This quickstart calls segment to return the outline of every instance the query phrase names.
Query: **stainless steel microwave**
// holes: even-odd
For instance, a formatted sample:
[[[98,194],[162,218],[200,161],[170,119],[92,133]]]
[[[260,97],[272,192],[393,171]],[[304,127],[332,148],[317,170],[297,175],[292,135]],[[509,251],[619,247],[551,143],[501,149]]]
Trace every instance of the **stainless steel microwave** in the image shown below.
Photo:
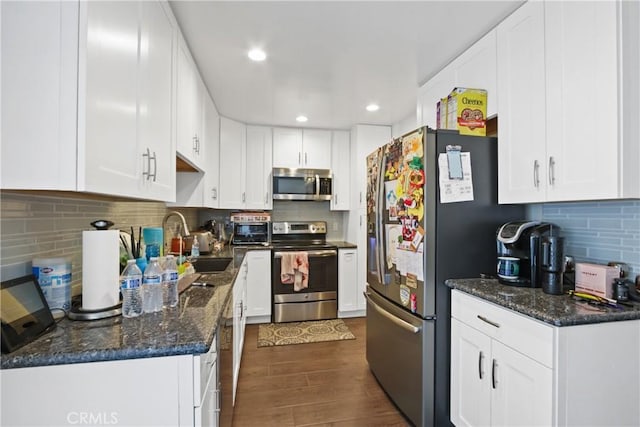
[[[273,200],[305,200],[322,201],[331,199],[332,185],[332,178],[331,171],[326,169],[277,168],[273,168]]]

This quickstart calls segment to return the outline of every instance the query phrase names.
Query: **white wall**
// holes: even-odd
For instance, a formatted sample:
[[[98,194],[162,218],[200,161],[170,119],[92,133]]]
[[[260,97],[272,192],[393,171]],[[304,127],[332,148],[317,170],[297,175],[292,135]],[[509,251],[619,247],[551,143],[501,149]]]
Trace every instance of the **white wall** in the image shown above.
[[[393,124],[391,129],[392,133],[392,137],[395,138],[399,137],[411,131],[412,131],[418,127],[417,122],[416,114],[415,111],[407,115],[405,118],[398,122]]]

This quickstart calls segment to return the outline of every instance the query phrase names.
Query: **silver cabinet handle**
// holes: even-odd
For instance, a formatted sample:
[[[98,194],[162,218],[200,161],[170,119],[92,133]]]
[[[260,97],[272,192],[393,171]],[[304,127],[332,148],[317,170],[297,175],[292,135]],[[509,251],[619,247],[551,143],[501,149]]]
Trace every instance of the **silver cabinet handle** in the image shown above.
[[[301,165],[302,163],[301,157],[302,153],[300,151],[299,153],[298,160],[298,164]]]
[[[213,200],[217,200],[217,188],[214,187],[212,190],[212,196]]]
[[[539,182],[539,164],[538,160],[534,160],[533,177],[533,178],[534,187],[537,188],[539,187],[540,180]]]
[[[332,250],[326,249],[328,250],[307,250],[303,251],[307,254],[308,257],[320,257],[337,256],[337,252],[336,250]],[[282,252],[278,251],[280,252],[274,252],[273,257],[277,259],[278,258],[282,258],[282,256],[287,252]]]
[[[266,192],[265,195],[265,202],[263,203],[267,204],[268,203],[269,193],[270,192]]]
[[[412,333],[416,334],[420,332],[421,328],[413,325],[393,315],[385,310],[379,306],[372,300],[367,292],[364,292],[364,296],[374,309],[380,314],[397,325],[406,330]]]
[[[157,158],[156,153],[154,150],[152,158],[154,163],[153,181],[154,182],[156,182],[157,170]]]
[[[242,202],[244,203],[246,200],[246,194],[244,191],[242,194]]]
[[[549,185],[554,185],[555,183],[555,161],[553,156],[550,156],[549,159],[549,172],[548,170]]]
[[[334,205],[337,205],[338,203],[338,194],[336,194],[332,197],[334,197]]]
[[[197,145],[197,135],[194,135],[192,138],[192,147],[193,151],[197,153],[198,152]]]
[[[482,368],[483,363],[484,355],[482,351],[479,352],[478,363],[478,367],[479,379],[482,380],[484,376],[484,372]]]
[[[497,385],[496,375],[497,367],[498,366],[497,363],[496,359],[493,359],[492,366],[492,388],[495,389],[496,389]]]
[[[147,167],[145,172],[143,169],[143,171],[142,175],[145,176],[148,181],[150,178],[150,151],[148,147],[147,147],[146,151],[147,152],[142,154],[144,160],[145,156],[147,159]],[[144,165],[143,168],[144,169]]]
[[[483,316],[479,315],[477,315],[477,318],[497,328],[500,328],[500,324],[497,323],[490,320]]]
[[[308,163],[308,156],[306,151],[305,153],[305,160],[304,162],[306,166]]]

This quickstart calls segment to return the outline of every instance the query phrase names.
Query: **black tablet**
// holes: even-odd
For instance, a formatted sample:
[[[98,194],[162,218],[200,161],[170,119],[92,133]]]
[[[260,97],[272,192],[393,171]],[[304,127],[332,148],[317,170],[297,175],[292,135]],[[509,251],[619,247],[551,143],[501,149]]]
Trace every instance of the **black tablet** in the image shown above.
[[[33,275],[26,276],[2,282],[0,288],[0,312],[2,337],[1,342],[2,353],[7,353],[11,352],[34,340],[39,336],[55,327],[55,323],[47,302],[37,281]]]

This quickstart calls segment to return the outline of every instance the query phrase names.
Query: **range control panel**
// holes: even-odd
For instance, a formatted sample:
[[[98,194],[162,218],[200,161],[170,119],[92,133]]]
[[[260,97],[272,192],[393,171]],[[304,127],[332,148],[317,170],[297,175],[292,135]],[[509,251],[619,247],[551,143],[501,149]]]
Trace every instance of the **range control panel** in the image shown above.
[[[309,222],[273,222],[272,227],[272,235],[281,234],[326,234],[327,230],[327,225],[325,221],[313,221]]]

